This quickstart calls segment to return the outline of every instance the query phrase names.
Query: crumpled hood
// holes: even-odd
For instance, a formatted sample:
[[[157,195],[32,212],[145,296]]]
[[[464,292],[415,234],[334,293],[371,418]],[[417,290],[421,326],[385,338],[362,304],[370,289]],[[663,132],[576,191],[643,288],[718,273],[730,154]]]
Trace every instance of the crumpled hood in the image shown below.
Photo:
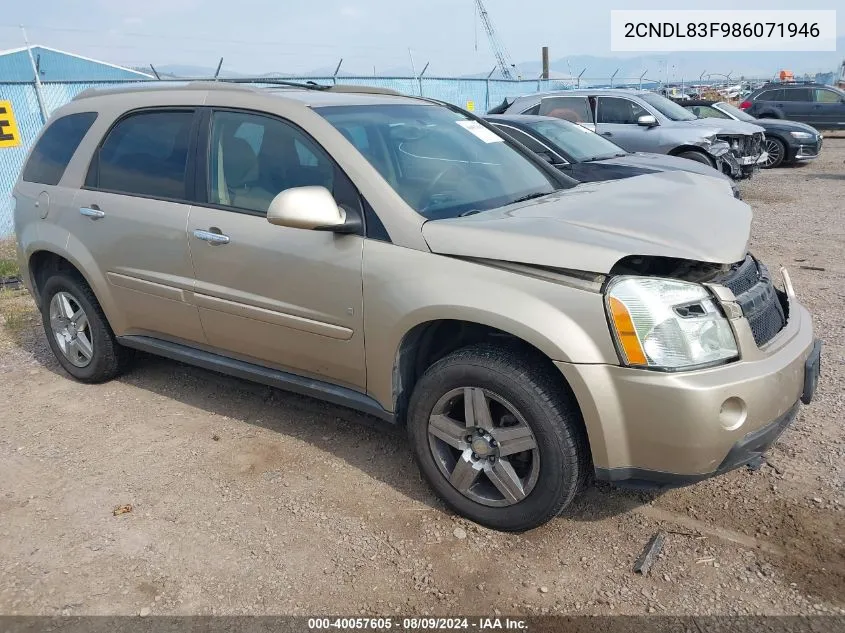
[[[746,254],[752,214],[748,205],[725,194],[724,184],[713,178],[680,171],[669,171],[619,180],[584,184],[537,199],[464,217],[427,221],[421,231],[433,253],[498,260],[607,274],[620,258],[632,255],[662,256],[718,263],[731,263],[741,260]]]
[[[680,122],[676,122],[677,125],[686,125],[708,129],[718,135],[730,135],[762,133],[765,131],[762,127],[755,124],[729,119],[706,118]]]

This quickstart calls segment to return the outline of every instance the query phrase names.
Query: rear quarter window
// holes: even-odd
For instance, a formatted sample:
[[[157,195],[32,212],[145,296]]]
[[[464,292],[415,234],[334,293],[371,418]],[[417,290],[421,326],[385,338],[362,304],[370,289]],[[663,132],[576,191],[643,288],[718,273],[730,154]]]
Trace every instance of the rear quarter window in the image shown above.
[[[36,144],[28,161],[23,170],[22,177],[23,181],[53,186],[59,183],[70,161],[84,137],[97,118],[97,114],[93,112],[84,112],[71,114],[61,117],[50,123]]]

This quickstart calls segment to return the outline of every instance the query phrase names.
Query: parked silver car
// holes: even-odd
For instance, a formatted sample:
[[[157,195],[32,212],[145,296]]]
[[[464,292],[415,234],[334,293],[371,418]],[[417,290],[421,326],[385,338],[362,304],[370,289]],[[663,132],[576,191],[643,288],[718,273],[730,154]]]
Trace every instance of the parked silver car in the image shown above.
[[[651,92],[622,89],[584,89],[538,93],[519,97],[509,104],[503,104],[490,110],[489,114],[536,114],[556,117],[585,125],[630,152],[651,152],[683,157],[713,166],[735,179],[750,177],[766,159],[764,147],[764,128],[753,124],[730,120],[700,119],[681,106],[662,96]]]

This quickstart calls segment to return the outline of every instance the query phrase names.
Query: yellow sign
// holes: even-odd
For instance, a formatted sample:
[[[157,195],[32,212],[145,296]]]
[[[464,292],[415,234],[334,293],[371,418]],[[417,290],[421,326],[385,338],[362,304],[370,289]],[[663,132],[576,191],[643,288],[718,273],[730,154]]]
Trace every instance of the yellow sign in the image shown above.
[[[466,104],[466,110],[473,112],[475,108],[475,106],[474,101],[467,101]]]
[[[10,101],[0,101],[0,148],[5,148],[20,146],[20,133],[14,115]]]

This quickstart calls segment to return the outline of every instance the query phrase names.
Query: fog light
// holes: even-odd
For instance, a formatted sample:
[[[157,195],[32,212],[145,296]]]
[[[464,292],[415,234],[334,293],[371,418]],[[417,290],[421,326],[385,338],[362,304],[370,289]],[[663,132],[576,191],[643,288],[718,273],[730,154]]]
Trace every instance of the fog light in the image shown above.
[[[722,426],[727,430],[731,431],[740,427],[745,421],[747,417],[747,408],[746,404],[742,399],[735,397],[731,397],[724,401],[721,407],[719,415],[719,420]]]

